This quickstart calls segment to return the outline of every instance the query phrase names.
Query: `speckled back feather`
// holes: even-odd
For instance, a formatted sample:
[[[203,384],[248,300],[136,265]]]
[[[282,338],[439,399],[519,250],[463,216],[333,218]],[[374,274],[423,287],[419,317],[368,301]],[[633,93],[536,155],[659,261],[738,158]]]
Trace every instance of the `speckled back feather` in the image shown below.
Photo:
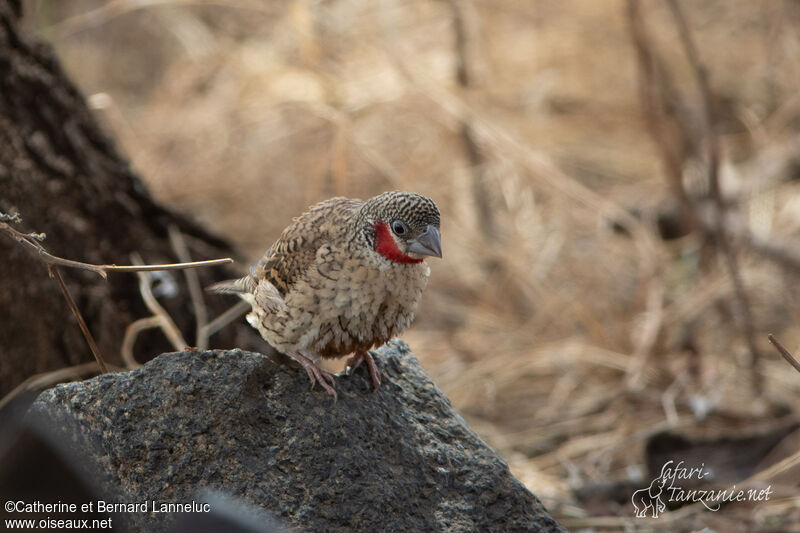
[[[287,294],[298,280],[313,263],[318,249],[326,243],[340,238],[346,232],[348,225],[354,214],[363,203],[361,200],[336,197],[317,204],[304,214],[294,219],[251,271],[251,276],[257,279],[265,279],[274,285],[281,295]]]

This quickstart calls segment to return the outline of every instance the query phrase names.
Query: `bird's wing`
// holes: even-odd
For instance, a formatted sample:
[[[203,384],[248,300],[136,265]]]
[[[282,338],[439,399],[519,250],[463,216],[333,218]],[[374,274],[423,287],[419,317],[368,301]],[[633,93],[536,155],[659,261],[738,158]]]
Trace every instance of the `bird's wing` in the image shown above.
[[[344,238],[344,233],[353,212],[362,205],[363,201],[338,197],[321,202],[293,221],[282,233],[280,237],[270,248],[263,257],[251,270],[251,276],[258,280],[265,279],[277,288],[281,295],[285,295],[313,263],[319,248],[339,238]]]

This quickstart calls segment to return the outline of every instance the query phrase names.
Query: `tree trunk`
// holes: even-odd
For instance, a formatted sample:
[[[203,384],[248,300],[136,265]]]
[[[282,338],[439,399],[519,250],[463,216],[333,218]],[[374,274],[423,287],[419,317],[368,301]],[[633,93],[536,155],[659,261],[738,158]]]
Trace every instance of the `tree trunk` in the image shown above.
[[[181,216],[158,205],[97,124],[77,88],[68,80],[51,48],[19,32],[20,4],[12,0],[0,0],[0,212],[21,214],[23,221],[18,230],[47,233],[44,245],[50,253],[63,257],[96,264],[129,264],[131,252],[139,252],[147,263],[179,262],[169,242],[166,230],[173,224],[186,236],[193,260],[230,256],[230,246]],[[54,280],[49,279],[46,266],[5,235],[0,235],[0,397],[32,374],[92,360],[92,356]],[[93,273],[72,269],[60,269],[107,362],[121,364],[120,348],[125,328],[136,319],[150,315],[139,294],[137,275],[130,273],[111,273],[107,282]],[[178,293],[162,302],[189,342],[193,343],[194,314],[182,272],[172,272]],[[140,362],[171,348],[160,332],[154,330],[141,335],[135,349]],[[216,346],[233,347],[238,326],[231,326],[216,337]],[[222,270],[199,272],[204,284],[226,275]],[[216,299],[208,310],[211,317],[234,302]]]

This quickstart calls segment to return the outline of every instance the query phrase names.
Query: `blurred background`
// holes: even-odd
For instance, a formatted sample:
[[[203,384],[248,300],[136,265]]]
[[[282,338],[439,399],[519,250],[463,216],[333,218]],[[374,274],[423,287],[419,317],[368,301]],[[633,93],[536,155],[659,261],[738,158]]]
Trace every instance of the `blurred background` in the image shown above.
[[[433,273],[413,327],[403,335],[428,372],[476,431],[507,460],[514,474],[541,498],[556,518],[572,529],[633,527],[631,493],[648,485],[667,457],[720,463],[716,483],[755,487],[758,475],[776,491],[769,501],[704,514],[690,508],[662,525],[744,532],[784,526],[798,519],[800,377],[768,342],[771,332],[793,353],[800,347],[798,271],[800,255],[800,3],[793,0],[735,0],[673,3],[629,0],[380,0],[209,1],[193,0],[27,0],[25,6],[27,29],[50,43],[104,125],[158,201],[201,222],[239,247],[243,272],[307,206],[335,195],[364,198],[391,189],[411,190],[434,198],[442,211],[443,259],[430,261]]]

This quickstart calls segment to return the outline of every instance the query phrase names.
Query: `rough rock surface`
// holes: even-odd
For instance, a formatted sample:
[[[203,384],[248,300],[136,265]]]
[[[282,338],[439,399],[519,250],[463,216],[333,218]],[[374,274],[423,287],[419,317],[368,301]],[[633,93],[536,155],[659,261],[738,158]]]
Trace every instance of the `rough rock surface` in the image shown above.
[[[238,350],[168,353],[131,372],[103,375],[87,381],[61,385],[42,393],[28,414],[34,422],[44,419],[60,438],[95,466],[105,501],[132,502],[191,502],[200,488],[211,487],[253,502],[286,523],[303,531],[562,531],[534,495],[512,476],[506,464],[472,432],[401,341],[391,341],[375,358],[384,380],[381,389],[374,393],[363,365],[351,376],[337,376],[339,403],[317,390],[309,394],[307,377],[302,370],[282,366],[263,355]],[[135,531],[162,531],[173,518],[166,514],[124,513]]]

